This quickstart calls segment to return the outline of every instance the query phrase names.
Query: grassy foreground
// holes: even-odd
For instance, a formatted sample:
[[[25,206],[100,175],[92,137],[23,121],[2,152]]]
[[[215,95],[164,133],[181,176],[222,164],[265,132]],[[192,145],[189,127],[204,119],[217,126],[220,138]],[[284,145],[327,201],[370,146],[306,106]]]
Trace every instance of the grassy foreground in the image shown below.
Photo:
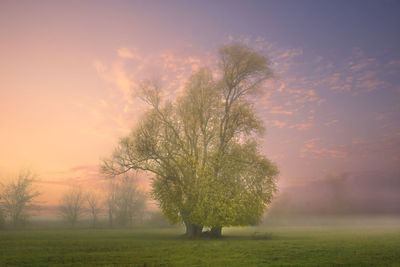
[[[149,266],[256,266],[279,265],[313,266],[330,265],[359,265],[400,266],[400,227],[395,226],[373,227],[272,227],[256,227],[227,229],[223,231],[224,238],[217,240],[207,239],[189,240],[182,238],[182,229],[159,229],[155,230],[145,229],[123,230],[119,229],[79,230],[14,230],[0,231],[0,266],[20,265],[46,266],[51,265],[68,265]]]

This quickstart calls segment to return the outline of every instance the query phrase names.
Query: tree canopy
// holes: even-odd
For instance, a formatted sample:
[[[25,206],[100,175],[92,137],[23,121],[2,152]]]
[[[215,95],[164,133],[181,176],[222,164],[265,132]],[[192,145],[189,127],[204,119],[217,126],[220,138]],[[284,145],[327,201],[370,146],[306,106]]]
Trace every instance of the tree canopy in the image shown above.
[[[4,211],[5,215],[9,217],[13,226],[23,226],[27,221],[32,211],[38,209],[38,203],[35,199],[41,194],[35,188],[33,184],[36,177],[34,173],[28,169],[20,171],[16,179],[11,180],[8,184],[0,184],[0,220],[4,220],[2,212]]]
[[[63,218],[69,223],[70,223],[73,228],[84,212],[85,196],[82,188],[77,186],[73,187],[70,187],[63,195],[60,201],[59,211]]]
[[[203,227],[211,227],[211,233],[218,236],[223,226],[245,225],[254,224],[260,220],[266,207],[271,201],[276,188],[277,167],[259,152],[259,138],[264,132],[263,123],[257,115],[249,97],[260,92],[264,81],[272,76],[269,59],[245,46],[236,44],[220,47],[219,77],[214,76],[209,68],[200,69],[189,78],[182,95],[173,101],[166,101],[161,98],[161,89],[159,84],[153,81],[143,81],[139,89],[139,96],[151,106],[131,133],[121,139],[112,156],[104,161],[102,167],[104,172],[110,175],[116,175],[133,170],[140,170],[153,173],[152,188],[152,195],[159,202],[162,212],[173,223],[184,222],[188,236],[196,236],[201,234]]]

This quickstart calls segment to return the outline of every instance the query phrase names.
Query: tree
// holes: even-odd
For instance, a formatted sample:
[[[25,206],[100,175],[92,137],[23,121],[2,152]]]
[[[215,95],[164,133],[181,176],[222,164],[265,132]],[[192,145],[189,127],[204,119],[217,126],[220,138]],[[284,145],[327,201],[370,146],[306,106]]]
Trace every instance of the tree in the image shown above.
[[[109,212],[109,220],[111,225],[114,221],[122,226],[130,226],[133,224],[135,217],[139,220],[142,216],[145,209],[146,203],[145,195],[138,189],[135,179],[131,176],[127,175],[120,177],[119,181],[111,181],[110,188],[107,201]]]
[[[5,217],[4,212],[1,206],[0,207],[0,229],[4,228],[5,222]],[[0,202],[1,200],[1,194],[0,196]]]
[[[117,191],[117,185],[115,181],[111,181],[109,187],[108,195],[107,196],[106,203],[108,210],[108,217],[110,226],[113,226],[114,224],[114,219],[116,211],[116,207]]]
[[[76,223],[77,222],[84,211],[84,207],[85,197],[83,191],[81,187],[72,187],[66,192],[65,192],[60,202],[60,212],[64,219],[74,227]]]
[[[0,214],[3,208],[5,215],[9,217],[13,226],[20,226],[24,225],[31,214],[32,211],[38,208],[38,204],[35,200],[40,194],[33,186],[36,176],[32,171],[28,170],[23,170],[19,172],[17,179],[10,182],[6,185],[2,184],[2,191],[0,199]]]
[[[276,190],[276,179],[278,172],[277,167],[258,151],[258,138],[264,131],[262,121],[258,118],[248,96],[258,93],[264,81],[272,76],[268,58],[242,45],[223,46],[219,51],[221,77],[215,80],[210,69],[204,68],[193,74],[186,85],[184,93],[173,102],[162,101],[159,83],[146,81],[140,85],[139,96],[151,107],[134,130],[127,136],[121,139],[112,156],[104,161],[102,167],[105,174],[116,175],[127,172],[132,169],[146,171],[154,174],[152,182],[152,195],[159,203],[162,211],[172,223],[184,222],[186,228],[186,234],[191,237],[201,235],[203,227],[210,227],[212,236],[220,236],[222,227],[227,226],[254,224],[260,220],[267,205],[271,202],[273,194]]]
[[[94,228],[96,227],[97,219],[98,216],[101,211],[101,203],[99,194],[95,191],[91,191],[86,194],[86,200],[88,207],[89,214],[91,215],[92,223],[92,227]]]

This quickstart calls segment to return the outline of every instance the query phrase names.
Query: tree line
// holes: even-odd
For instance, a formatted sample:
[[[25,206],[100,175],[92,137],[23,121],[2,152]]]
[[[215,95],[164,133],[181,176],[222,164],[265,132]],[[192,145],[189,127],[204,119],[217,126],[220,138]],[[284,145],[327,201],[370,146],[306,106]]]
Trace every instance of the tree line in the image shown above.
[[[138,189],[136,181],[132,176],[126,175],[110,182],[109,187],[105,196],[102,196],[99,191],[90,191],[85,193],[81,187],[71,187],[63,196],[60,202],[60,213],[66,222],[68,222],[72,227],[75,226],[81,216],[86,213],[90,216],[92,228],[95,228],[98,222],[99,214],[106,213],[108,220],[110,226],[118,225],[119,226],[131,226],[142,219],[146,208],[146,197],[145,193]]]
[[[100,215],[107,215],[109,226],[131,226],[142,219],[146,208],[147,197],[143,191],[139,190],[135,178],[131,175],[124,175],[124,176],[111,180],[107,189],[102,191],[98,190],[85,190],[80,186],[72,186],[62,194],[57,210],[57,216],[63,217],[61,218],[73,228],[84,216],[90,218],[90,223],[93,228],[97,226]],[[41,194],[34,185],[36,177],[30,170],[22,170],[15,179],[11,180],[7,183],[0,183],[0,228],[4,227],[7,221],[14,227],[23,227],[27,225],[30,217],[40,210],[40,203],[37,199]]]

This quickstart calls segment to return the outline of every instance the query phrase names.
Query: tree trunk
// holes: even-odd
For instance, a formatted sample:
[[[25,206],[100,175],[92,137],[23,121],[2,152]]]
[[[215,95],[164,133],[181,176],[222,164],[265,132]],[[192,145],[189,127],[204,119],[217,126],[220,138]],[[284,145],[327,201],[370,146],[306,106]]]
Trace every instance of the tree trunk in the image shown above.
[[[96,226],[97,216],[95,215],[93,215],[92,224],[92,228],[96,228]]]
[[[220,226],[215,226],[217,227],[212,227],[210,233],[211,237],[218,238],[222,236],[222,227]]]
[[[110,208],[108,213],[109,221],[110,226],[113,226],[113,214]]]
[[[190,223],[190,222],[185,221],[186,231],[185,235],[191,238],[196,237],[200,237],[202,233],[203,226]]]

